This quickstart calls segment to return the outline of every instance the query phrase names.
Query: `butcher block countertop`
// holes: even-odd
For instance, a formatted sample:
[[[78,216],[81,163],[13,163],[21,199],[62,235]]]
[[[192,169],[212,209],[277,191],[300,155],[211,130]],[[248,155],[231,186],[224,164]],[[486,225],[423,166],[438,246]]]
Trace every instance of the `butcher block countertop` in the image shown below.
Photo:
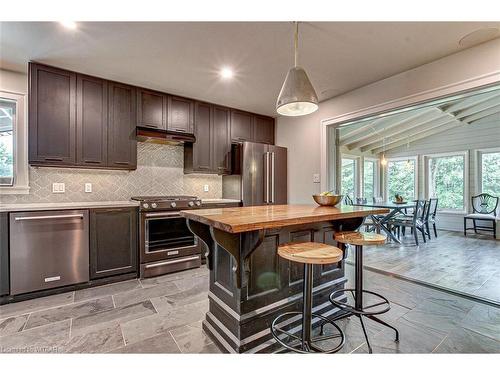
[[[273,206],[260,206],[206,209],[183,211],[179,213],[184,217],[205,224],[230,233],[238,233],[263,229],[277,228],[286,226],[359,217],[364,217],[376,214],[386,214],[390,210],[356,206],[347,206],[331,207],[312,205],[275,205]]]

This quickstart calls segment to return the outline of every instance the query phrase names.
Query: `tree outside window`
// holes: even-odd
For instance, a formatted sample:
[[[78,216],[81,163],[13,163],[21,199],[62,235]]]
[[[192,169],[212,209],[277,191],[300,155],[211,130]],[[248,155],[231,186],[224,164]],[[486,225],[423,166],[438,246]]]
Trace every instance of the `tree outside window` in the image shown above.
[[[411,158],[406,160],[389,160],[387,164],[387,183],[388,199],[393,201],[396,194],[401,195],[406,200],[411,200],[416,198],[415,185],[416,160]]]
[[[447,156],[428,157],[427,161],[428,169],[428,187],[429,197],[434,197],[439,199],[439,205],[441,209],[456,210],[465,210],[465,204],[464,200],[465,190],[465,155],[453,155]]]
[[[481,153],[481,193],[487,193],[497,197],[500,196],[500,152],[493,152],[489,153]]]
[[[364,160],[363,177],[363,183],[364,197],[366,198],[375,197],[376,171],[376,162],[372,160]]]
[[[0,98],[0,185],[5,186],[12,186],[14,181],[14,159],[13,155],[14,141],[14,126],[16,105],[13,101]]]
[[[343,158],[342,157],[341,180],[341,189],[343,195],[349,195],[352,199],[355,195],[356,175],[356,163],[355,159]]]

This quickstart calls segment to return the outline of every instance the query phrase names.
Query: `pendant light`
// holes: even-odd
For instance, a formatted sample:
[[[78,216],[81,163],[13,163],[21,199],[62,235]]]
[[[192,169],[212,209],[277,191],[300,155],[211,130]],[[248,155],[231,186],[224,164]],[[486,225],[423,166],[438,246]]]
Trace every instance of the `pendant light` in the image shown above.
[[[383,151],[382,155],[381,164],[382,166],[386,166],[388,163],[387,159],[385,157],[385,136],[383,139]],[[385,133],[385,128],[384,131]]]
[[[295,22],[294,49],[294,66],[289,71],[286,77],[277,100],[276,107],[278,114],[286,116],[300,116],[309,114],[315,112],[318,108],[318,98],[314,89],[304,69],[298,66],[298,22]]]

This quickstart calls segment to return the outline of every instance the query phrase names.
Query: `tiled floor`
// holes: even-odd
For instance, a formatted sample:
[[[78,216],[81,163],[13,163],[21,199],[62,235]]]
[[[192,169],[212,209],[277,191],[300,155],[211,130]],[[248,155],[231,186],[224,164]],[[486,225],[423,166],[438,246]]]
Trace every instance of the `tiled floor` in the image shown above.
[[[103,352],[120,353],[219,353],[218,349],[202,331],[201,324],[208,307],[207,300],[208,278],[207,270],[203,268],[141,281],[134,280],[12,304],[0,306],[0,352],[66,352],[89,353]],[[375,352],[429,353],[434,352],[458,352],[463,353],[478,352],[500,352],[500,309],[473,302],[397,279],[365,271],[366,286],[384,294],[392,301],[392,309],[384,316],[401,330],[400,344],[392,342],[392,332],[368,321],[368,327]],[[347,337],[344,353],[366,351],[359,322],[354,318],[339,322]],[[353,268],[347,265],[348,278],[352,279]]]
[[[383,246],[373,247],[366,247],[364,254],[364,265],[388,272],[477,296],[500,303],[500,241],[493,239],[491,235],[475,235],[470,232],[466,238],[460,232],[438,231],[438,238],[433,237],[425,244],[421,241],[420,246],[416,247],[412,236],[405,236],[402,245],[391,243]],[[349,253],[349,259],[353,260],[353,252]]]

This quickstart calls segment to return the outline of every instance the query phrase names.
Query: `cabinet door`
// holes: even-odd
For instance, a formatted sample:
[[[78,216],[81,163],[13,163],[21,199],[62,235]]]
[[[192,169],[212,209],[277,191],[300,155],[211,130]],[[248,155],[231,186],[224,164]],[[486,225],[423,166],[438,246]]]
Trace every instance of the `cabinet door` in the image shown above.
[[[253,137],[255,142],[271,144],[274,144],[274,130],[275,128],[274,123],[274,119],[270,117],[258,116],[254,116],[254,124]]]
[[[166,113],[167,99],[166,95],[159,93],[143,89],[140,89],[138,93],[138,104],[137,108],[138,122],[138,126],[160,129],[166,129]]]
[[[3,233],[0,237],[0,296],[4,295],[8,295],[10,290],[9,259],[9,216],[8,212],[0,212],[0,233]]]
[[[219,174],[229,174],[231,171],[231,165],[230,161],[231,153],[230,126],[230,111],[225,108],[214,106],[213,109],[212,136],[213,142],[213,156],[214,170]]]
[[[137,236],[137,224],[138,216],[137,209],[133,207],[131,208],[93,209],[90,212],[90,278],[94,279],[133,272],[137,272],[138,257]]]
[[[192,100],[187,99],[173,96],[168,96],[168,130],[179,132],[189,133],[192,134],[193,132],[193,121],[194,123],[193,112],[194,104]]]
[[[242,112],[235,110],[231,110],[231,140],[234,142],[253,141],[253,130],[252,126],[253,122],[253,116],[248,113]]]
[[[107,118],[108,114],[107,107],[107,82],[101,79],[77,74],[77,118],[76,123],[77,133],[76,164],[86,166],[105,167],[107,159]]]
[[[70,165],[75,163],[76,123],[75,119],[76,73],[36,64],[30,64],[29,111],[29,160],[31,164],[60,165]]]
[[[135,169],[137,161],[137,145],[135,133],[136,125],[136,88],[119,83],[109,82],[108,95],[108,166],[113,168],[130,169]]]
[[[212,165],[213,165],[212,158],[212,147],[213,137],[211,129],[211,105],[197,102],[195,105],[195,133],[196,141],[193,145],[193,171],[209,173],[213,172]]]

